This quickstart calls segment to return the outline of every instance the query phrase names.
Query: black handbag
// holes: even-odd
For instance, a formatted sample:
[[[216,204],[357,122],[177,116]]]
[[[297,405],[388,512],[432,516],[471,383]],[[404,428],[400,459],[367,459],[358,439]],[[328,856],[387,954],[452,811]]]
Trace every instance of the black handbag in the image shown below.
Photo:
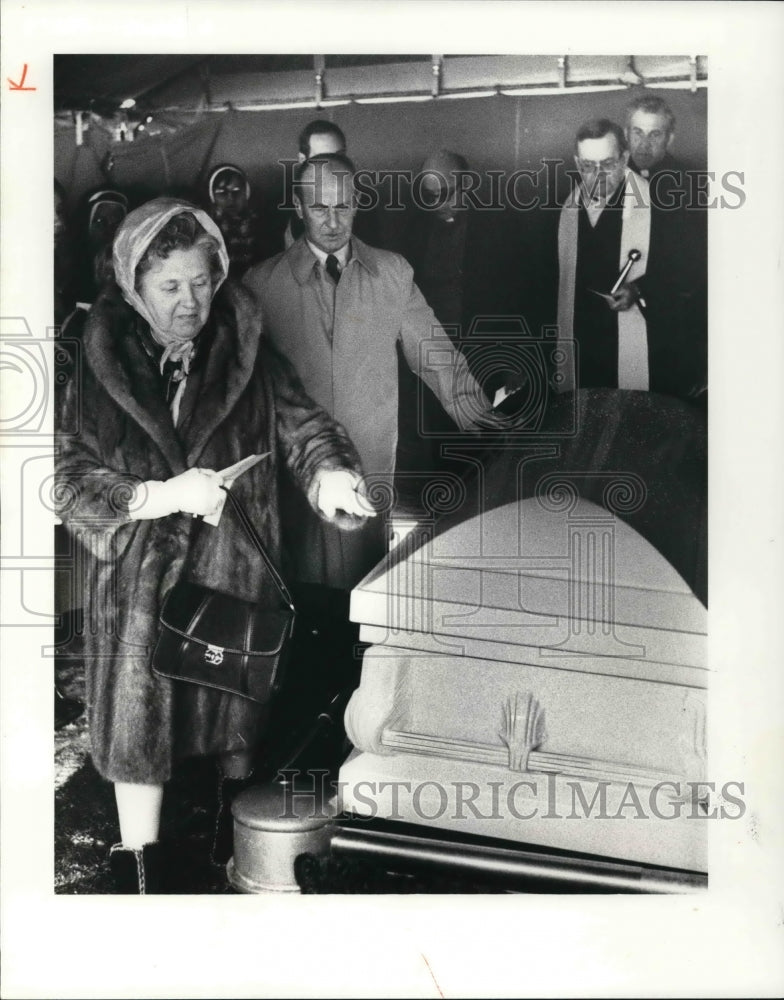
[[[153,655],[152,668],[155,673],[168,678],[206,686],[247,698],[264,705],[280,686],[296,613],[290,593],[270,558],[243,505],[229,490],[225,490],[229,503],[251,541],[261,556],[286,606],[273,609],[186,581],[178,581],[166,599],[160,615],[161,632]]]

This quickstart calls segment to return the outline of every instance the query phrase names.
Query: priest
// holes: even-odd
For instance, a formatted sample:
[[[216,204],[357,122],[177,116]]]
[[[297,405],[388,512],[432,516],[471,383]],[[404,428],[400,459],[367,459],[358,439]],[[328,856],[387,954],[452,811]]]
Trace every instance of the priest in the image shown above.
[[[699,243],[692,240],[682,212],[652,208],[648,181],[628,168],[629,154],[623,128],[605,118],[587,122],[577,131],[575,159],[577,183],[561,210],[558,237],[559,271],[558,325],[563,348],[557,380],[561,391],[597,387],[652,391],[695,400],[706,392],[707,363],[704,291],[700,277],[705,265]]]

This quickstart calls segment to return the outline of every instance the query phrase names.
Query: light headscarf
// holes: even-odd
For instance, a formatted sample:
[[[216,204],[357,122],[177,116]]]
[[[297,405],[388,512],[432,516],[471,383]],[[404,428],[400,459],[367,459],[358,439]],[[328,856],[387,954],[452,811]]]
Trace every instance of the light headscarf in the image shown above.
[[[128,214],[118,228],[113,245],[113,262],[115,278],[127,303],[148,322],[153,339],[165,349],[159,364],[162,372],[167,360],[182,362],[185,377],[188,373],[193,350],[193,340],[200,330],[187,337],[178,337],[172,333],[159,330],[136,287],[136,274],[139,264],[153,240],[172,218],[183,213],[191,213],[208,235],[216,240],[219,248],[218,255],[222,274],[212,280],[212,297],[228,275],[229,259],[221,231],[207,213],[186,201],[172,198],[158,198],[148,202]],[[176,423],[178,409],[185,383],[183,378],[172,408]]]
[[[152,316],[135,286],[138,266],[153,240],[172,218],[183,213],[191,213],[209,236],[217,240],[222,274],[213,280],[212,293],[213,297],[227,276],[229,268],[229,258],[220,229],[206,212],[187,202],[172,198],[159,198],[148,202],[128,214],[118,228],[113,245],[113,261],[115,277],[125,300],[149,323],[153,337],[165,349],[180,347],[189,342],[195,334],[186,338],[177,338],[174,334],[157,330]]]

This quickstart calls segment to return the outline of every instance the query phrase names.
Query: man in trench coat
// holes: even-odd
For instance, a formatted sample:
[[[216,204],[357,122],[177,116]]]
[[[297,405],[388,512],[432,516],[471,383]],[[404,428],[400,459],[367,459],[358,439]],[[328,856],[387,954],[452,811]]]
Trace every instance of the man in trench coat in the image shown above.
[[[398,421],[398,343],[410,368],[428,385],[462,432],[495,425],[488,400],[414,282],[412,269],[402,256],[368,246],[352,234],[356,205],[353,163],[340,153],[311,158],[295,173],[294,204],[306,230],[287,251],[250,269],[244,280],[259,304],[265,334],[295,367],[309,395],[344,426],[357,449],[370,482],[391,479],[394,468]],[[384,554],[383,519],[379,517],[348,536],[321,524],[294,498],[286,510],[289,542],[295,551],[297,580],[350,590]]]

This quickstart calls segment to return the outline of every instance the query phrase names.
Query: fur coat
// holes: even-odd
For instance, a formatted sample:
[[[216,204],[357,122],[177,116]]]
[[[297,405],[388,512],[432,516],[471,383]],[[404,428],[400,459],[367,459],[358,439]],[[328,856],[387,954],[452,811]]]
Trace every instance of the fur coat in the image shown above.
[[[79,429],[75,434],[58,434],[59,513],[69,532],[79,538],[90,555],[84,576],[85,650],[92,755],[98,771],[110,781],[160,784],[168,779],[175,758],[250,748],[259,736],[263,709],[248,700],[154,675],[150,667],[162,602],[180,576],[251,600],[278,593],[227,506],[216,528],[181,512],[153,520],[130,520],[127,506],[139,483],[149,480],[165,480],[194,466],[219,470],[251,454],[269,451],[270,455],[236,480],[232,490],[243,500],[273,559],[283,568],[279,521],[278,478],[284,467],[313,505],[315,472],[325,468],[361,469],[358,457],[344,430],[306,396],[290,365],[263,342],[254,302],[246,291],[227,282],[215,296],[206,331],[211,339],[189,402],[187,391],[176,430],[162,392],[159,373],[143,347],[139,329],[145,324],[113,285],[97,300],[86,321],[80,355],[71,379],[58,392],[59,427]]]

